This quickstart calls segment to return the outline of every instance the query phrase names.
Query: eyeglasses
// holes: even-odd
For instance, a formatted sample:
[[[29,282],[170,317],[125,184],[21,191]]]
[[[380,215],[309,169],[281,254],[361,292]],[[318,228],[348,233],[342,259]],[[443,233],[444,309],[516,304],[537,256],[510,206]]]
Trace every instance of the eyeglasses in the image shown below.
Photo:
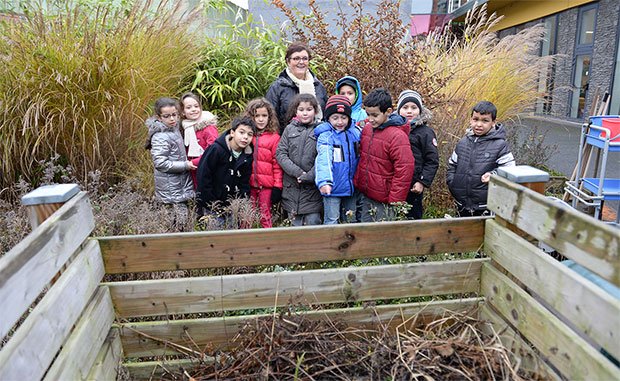
[[[305,56],[301,57],[297,56],[298,57],[291,57],[290,60],[294,62],[298,62],[303,61],[301,62],[306,62],[310,60],[309,57]]]
[[[162,114],[160,117],[163,119],[173,118],[177,118],[178,114],[179,113],[173,113],[169,114]]]

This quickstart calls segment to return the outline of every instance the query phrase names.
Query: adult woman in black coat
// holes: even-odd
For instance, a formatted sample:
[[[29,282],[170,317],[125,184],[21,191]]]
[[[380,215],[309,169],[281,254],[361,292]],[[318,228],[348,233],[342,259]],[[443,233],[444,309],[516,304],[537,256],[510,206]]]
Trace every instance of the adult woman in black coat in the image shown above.
[[[322,83],[319,81],[309,69],[309,62],[312,57],[309,49],[306,45],[299,43],[292,43],[287,49],[285,57],[287,68],[283,70],[269,88],[266,97],[274,107],[280,124],[280,134],[290,121],[286,119],[288,108],[295,95],[302,93],[312,94],[316,97],[320,107],[320,110],[317,116],[318,120],[322,119],[322,111],[328,98],[326,90]]]

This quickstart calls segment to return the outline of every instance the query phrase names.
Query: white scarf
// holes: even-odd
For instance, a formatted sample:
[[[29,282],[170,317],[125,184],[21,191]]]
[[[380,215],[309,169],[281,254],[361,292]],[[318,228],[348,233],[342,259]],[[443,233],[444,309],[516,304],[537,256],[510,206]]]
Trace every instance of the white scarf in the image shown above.
[[[208,124],[213,124],[216,122],[214,120],[215,116],[211,113],[207,111],[203,111],[200,118],[197,120],[190,120],[186,119],[182,121],[182,125],[184,130],[184,144],[188,149],[187,156],[193,158],[201,156],[204,150],[200,145],[197,138],[195,126],[200,123],[204,122]]]
[[[316,97],[316,93],[314,83],[314,78],[308,69],[306,72],[305,79],[302,80],[298,78],[292,73],[287,66],[286,72],[289,77],[297,86],[300,94],[310,94]],[[316,121],[322,120],[322,111],[319,103],[318,111],[315,117]]]

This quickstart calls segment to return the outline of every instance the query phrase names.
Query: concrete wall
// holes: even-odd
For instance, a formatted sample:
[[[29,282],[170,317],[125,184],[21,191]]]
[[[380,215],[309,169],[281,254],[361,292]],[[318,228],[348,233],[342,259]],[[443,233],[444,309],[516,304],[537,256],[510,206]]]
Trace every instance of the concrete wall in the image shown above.
[[[618,41],[619,25],[620,2],[616,0],[600,0],[599,5],[595,35],[590,80],[590,91],[586,100],[587,110],[591,110],[590,115],[594,115],[594,110],[591,106],[594,90],[598,87],[602,92],[611,90],[617,41]],[[615,80],[620,81],[620,77]],[[615,95],[620,97],[620,94]]]
[[[285,15],[268,0],[249,0],[249,11],[256,23],[263,21],[267,24],[287,31],[287,19]],[[331,22],[330,32],[337,36],[343,32],[338,30],[335,20],[340,12],[350,15],[354,11],[349,5],[348,0],[315,0],[318,8],[327,12],[327,21]],[[415,0],[402,0],[400,6],[400,18],[405,25],[410,25],[411,2]],[[283,2],[286,6],[296,8],[303,14],[309,14],[308,0],[284,0]],[[375,13],[380,0],[368,0],[364,1],[364,11],[370,14]]]

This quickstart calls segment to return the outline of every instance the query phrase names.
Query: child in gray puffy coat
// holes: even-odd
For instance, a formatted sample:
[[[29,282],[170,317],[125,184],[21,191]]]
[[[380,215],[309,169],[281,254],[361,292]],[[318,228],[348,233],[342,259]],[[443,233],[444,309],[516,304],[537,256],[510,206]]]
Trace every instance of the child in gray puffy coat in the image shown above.
[[[159,98],[155,103],[154,107],[155,115],[145,121],[148,128],[148,137],[146,148],[150,150],[154,166],[155,198],[162,203],[172,205],[175,215],[173,225],[180,230],[187,225],[189,215],[187,201],[194,198],[194,193],[192,181],[189,171],[197,167],[187,159],[183,138],[180,133],[178,103],[172,98]]]

